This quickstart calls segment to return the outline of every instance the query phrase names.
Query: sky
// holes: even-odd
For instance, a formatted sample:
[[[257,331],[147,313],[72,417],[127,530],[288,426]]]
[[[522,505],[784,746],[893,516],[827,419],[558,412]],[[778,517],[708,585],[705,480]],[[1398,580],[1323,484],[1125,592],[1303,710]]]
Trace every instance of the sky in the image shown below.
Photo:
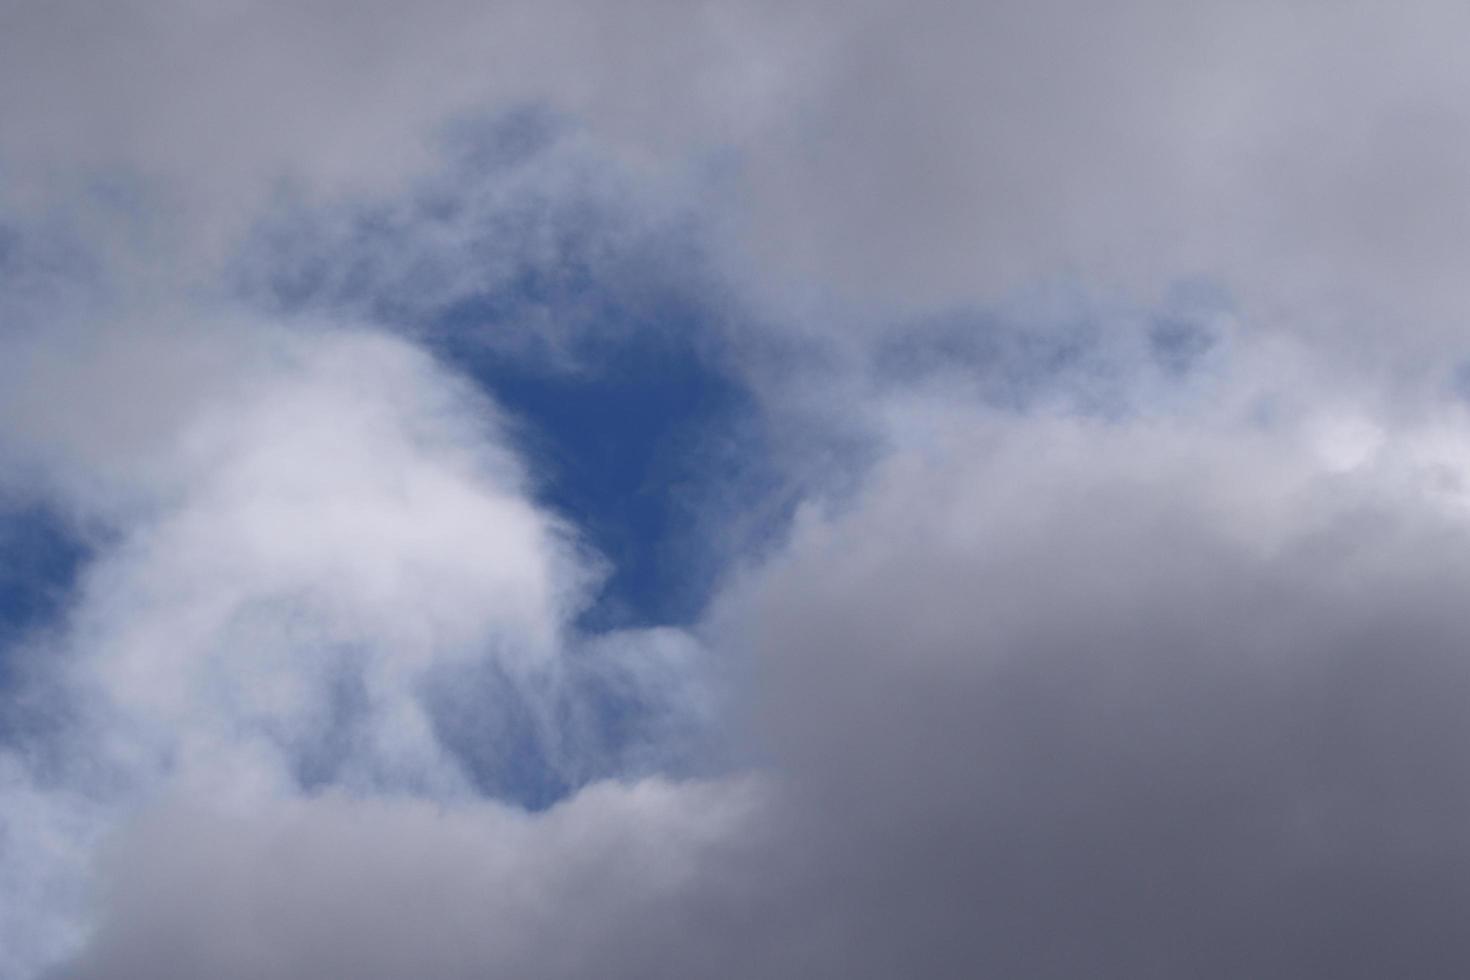
[[[940,977],[1335,980],[1464,976],[1470,966],[1470,306],[1470,8],[1450,2],[939,0],[423,0],[0,0],[0,980]]]

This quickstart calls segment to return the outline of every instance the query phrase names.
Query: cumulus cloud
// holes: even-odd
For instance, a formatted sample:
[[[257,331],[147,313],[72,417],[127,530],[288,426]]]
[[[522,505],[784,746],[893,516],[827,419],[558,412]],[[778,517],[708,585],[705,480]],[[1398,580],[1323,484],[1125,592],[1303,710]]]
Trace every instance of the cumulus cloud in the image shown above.
[[[1056,423],[960,433],[944,453],[894,459],[862,508],[829,520],[814,516],[796,535],[792,553],[755,581],[754,643],[765,667],[757,718],[791,771],[792,793],[806,809],[808,839],[835,880],[843,940],[873,974],[982,972],[1030,977],[1079,972],[1103,976],[1373,976],[1388,970],[1443,973],[1466,959],[1451,910],[1463,907],[1467,783],[1461,772],[1464,619],[1453,597],[1466,558],[1463,502],[1415,491],[1405,500],[1397,477],[1367,470],[1333,475],[1258,433],[1213,438],[1167,425],[1118,430],[1095,424]]]
[[[502,973],[549,977],[658,975],[721,970],[718,950],[701,948],[700,936],[720,926],[724,909],[688,900],[706,875],[727,880],[734,868],[725,839],[744,825],[759,796],[758,787],[742,784],[673,786],[655,782],[628,787],[598,786],[538,817],[488,803],[450,810],[424,803],[347,801],[331,797],[283,806],[249,820],[194,808],[165,810],[142,822],[110,861],[120,917],[107,924],[84,959],[57,976],[297,977],[319,972],[377,978],[419,973],[448,978]]]
[[[168,806],[127,832],[108,873],[115,900],[94,945],[68,976],[396,974],[577,976],[926,976],[997,972],[1012,976],[1373,976],[1454,971],[1469,953],[1457,924],[1465,902],[1470,788],[1461,771],[1467,620],[1454,594],[1468,555],[1463,501],[1402,485],[1403,466],[1380,458],[1345,476],[1272,434],[1230,429],[1210,438],[1166,422],[1138,429],[1055,419],[1017,427],[972,421],[952,425],[944,451],[897,455],[883,465],[858,504],[801,519],[788,548],[733,590],[708,627],[727,649],[749,649],[754,671],[749,720],[768,760],[763,778],[593,787],[537,818],[482,804],[446,811],[418,804],[355,804],[333,797],[240,817]]]
[[[488,783],[510,800],[532,789],[506,775],[516,753],[535,752],[554,786],[576,785],[609,772],[652,772],[669,759],[656,746],[668,734],[695,740],[709,711],[698,699],[698,652],[675,632],[615,635],[584,645],[568,625],[599,572],[570,530],[530,502],[524,470],[502,445],[494,406],[415,347],[381,333],[322,325],[291,328],[235,323],[131,334],[136,346],[95,339],[70,358],[67,340],[13,345],[35,371],[10,391],[19,400],[62,386],[79,394],[52,410],[13,415],[6,446],[18,458],[33,458],[49,495],[99,529],[95,549],[61,623],[11,655],[26,664],[29,681],[6,693],[15,722],[5,757],[3,865],[13,944],[6,972],[18,975],[64,946],[55,935],[75,935],[82,882],[91,849],[121,816],[162,792],[240,804],[291,797],[329,786],[362,794],[423,795],[444,800],[474,797]],[[616,733],[583,716],[635,701],[642,712]],[[460,703],[432,692],[467,687],[474,694]],[[134,438],[124,443],[107,426],[120,425]]]

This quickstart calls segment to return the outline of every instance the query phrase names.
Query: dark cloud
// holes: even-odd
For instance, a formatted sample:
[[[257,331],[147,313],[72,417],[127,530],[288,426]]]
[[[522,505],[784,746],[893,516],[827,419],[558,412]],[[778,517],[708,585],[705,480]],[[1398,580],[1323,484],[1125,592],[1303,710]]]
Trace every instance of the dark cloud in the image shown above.
[[[1462,764],[1470,664],[1462,654],[1470,618],[1454,596],[1470,562],[1470,539],[1459,519],[1348,499],[1329,481],[1295,488],[1284,526],[1259,540],[1226,519],[1264,461],[1239,442],[1206,450],[1086,427],[1061,438],[1042,430],[953,448],[975,461],[902,466],[862,513],[811,528],[792,561],[760,586],[755,639],[766,667],[758,718],[785,765],[821,896],[839,935],[831,964],[844,975],[1373,977],[1396,971],[1451,976],[1470,962],[1470,946],[1453,924],[1470,906],[1470,783]]]

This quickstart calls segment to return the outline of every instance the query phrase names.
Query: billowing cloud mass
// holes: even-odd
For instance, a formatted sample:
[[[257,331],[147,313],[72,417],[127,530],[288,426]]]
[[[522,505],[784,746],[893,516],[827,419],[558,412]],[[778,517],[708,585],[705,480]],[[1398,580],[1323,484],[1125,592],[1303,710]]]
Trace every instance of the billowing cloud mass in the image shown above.
[[[1464,11],[1450,4],[1189,3],[506,3],[60,3],[0,10],[0,899],[0,979],[520,977],[1457,977],[1470,967],[1470,712],[1470,372],[1467,349]]]

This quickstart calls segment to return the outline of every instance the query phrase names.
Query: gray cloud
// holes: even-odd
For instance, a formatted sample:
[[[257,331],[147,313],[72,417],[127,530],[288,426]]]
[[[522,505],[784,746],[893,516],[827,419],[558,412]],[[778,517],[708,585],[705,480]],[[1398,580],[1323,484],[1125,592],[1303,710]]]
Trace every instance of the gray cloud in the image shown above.
[[[1099,7],[1065,2],[824,6],[828,36],[793,102],[801,107],[750,144],[750,232],[778,265],[899,309],[962,301],[1030,285],[1038,276],[1078,274],[1098,284],[1149,293],[1184,275],[1218,276],[1279,328],[1378,335],[1386,320],[1422,339],[1451,343],[1465,306],[1455,270],[1463,261],[1462,161],[1470,130],[1457,92],[1464,76],[1450,40],[1463,30],[1463,10],[1452,4],[1385,5],[1157,3],[1145,1]]]
[[[598,786],[540,816],[485,803],[450,810],[420,802],[323,798],[281,807],[250,819],[194,808],[164,810],[143,821],[111,860],[120,918],[104,925],[93,951],[59,976],[286,977],[315,972],[373,977],[421,973],[443,978],[499,974],[547,977],[656,975],[670,969],[683,973],[721,970],[716,951],[700,949],[699,935],[720,921],[688,897],[702,876],[739,870],[720,856],[724,838],[738,831],[760,800],[758,785],[673,785],[649,782],[627,787]],[[132,901],[141,887],[151,898]]]
[[[1371,977],[1465,972],[1470,793],[1462,768],[1469,425],[1433,380],[1462,343],[1465,185],[1464,12],[1451,4],[997,4],[431,3],[408,18],[393,4],[85,4],[66,1],[0,12],[0,490],[46,500],[97,538],[63,619],[25,641],[26,687],[3,694],[17,734],[0,751],[0,975],[114,978],[188,976],[844,976]],[[533,505],[493,403],[405,337],[368,324],[290,322],[237,307],[250,260],[327,251],[381,305],[408,291],[393,320],[514,279],[514,265],[585,203],[611,207],[617,236],[694,220],[719,283],[759,316],[733,352],[780,434],[793,485],[826,487],[723,594],[696,636],[663,628],[586,638],[569,625],[600,570],[571,529]],[[458,119],[530,104],[570,122],[546,152],[445,203],[415,177]],[[398,200],[377,239],[356,235],[354,203]],[[333,317],[377,317],[327,281],[322,305]],[[1208,303],[1157,296],[1193,276],[1212,285]],[[574,791],[543,813],[492,800]],[[851,438],[865,462],[799,457]],[[739,724],[713,747],[713,720],[733,701]],[[599,690],[639,709],[606,725]],[[529,758],[553,791],[517,784]],[[496,230],[530,211],[529,234]]]
[[[1459,4],[1169,4],[1143,0],[1102,8],[1063,1],[983,4],[800,3],[470,4],[440,0],[404,19],[388,4],[346,7],[325,0],[306,4],[12,4],[2,35],[7,133],[1,145],[13,203],[53,202],[58,175],[130,173],[189,220],[187,256],[218,253],[284,178],[314,194],[396,184],[426,163],[436,131],[459,112],[540,103],[584,121],[618,160],[705,204],[733,236],[732,262],[750,270],[745,284],[790,312],[811,296],[840,299],[845,319],[990,299],[1045,276],[1072,275],[1150,297],[1179,277],[1206,274],[1224,281],[1275,328],[1382,337],[1385,326],[1435,347],[1453,343],[1467,302],[1461,283],[1467,134],[1457,39],[1466,27]]]
[[[1468,622],[1455,596],[1468,556],[1462,507],[1398,501],[1372,472],[1323,477],[1259,438],[1047,424],[963,435],[941,455],[894,460],[862,509],[799,531],[792,555],[756,581],[753,642],[764,663],[756,720],[785,766],[836,938],[832,964],[855,975],[1338,976],[1457,972],[1470,954],[1454,922],[1470,901],[1461,697],[1470,675],[1461,652]]]
[[[1399,463],[1381,459],[1335,475],[1277,435],[1235,431],[1207,439],[1166,423],[1132,431],[1094,423],[1044,422],[1018,427],[957,422],[945,450],[891,458],[857,507],[804,518],[788,550],[737,587],[709,627],[728,648],[754,651],[751,727],[770,763],[762,780],[594,787],[543,816],[323,800],[240,820],[170,809],[124,835],[110,874],[114,900],[91,949],[65,976],[96,978],[185,975],[536,976],[939,976],[996,973],[1012,976],[1378,977],[1387,972],[1451,975],[1470,957],[1458,923],[1470,898],[1470,784],[1463,771],[1466,612],[1456,596],[1470,552],[1459,502],[1420,490],[1403,497]]]

